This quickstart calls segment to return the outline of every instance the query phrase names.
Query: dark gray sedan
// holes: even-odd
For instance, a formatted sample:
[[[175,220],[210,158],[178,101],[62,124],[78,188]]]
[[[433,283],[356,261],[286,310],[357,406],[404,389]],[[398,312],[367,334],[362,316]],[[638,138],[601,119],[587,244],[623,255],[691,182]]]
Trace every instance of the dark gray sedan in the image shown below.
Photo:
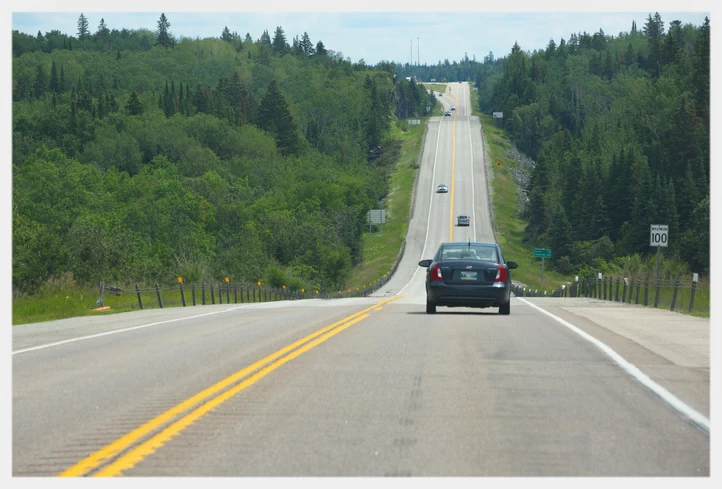
[[[506,262],[497,243],[473,242],[449,242],[441,244],[433,259],[423,259],[418,265],[427,268],[426,281],[426,313],[435,314],[437,306],[481,308],[499,307],[499,314],[510,315],[511,277],[511,269],[517,268],[517,263],[512,261]]]

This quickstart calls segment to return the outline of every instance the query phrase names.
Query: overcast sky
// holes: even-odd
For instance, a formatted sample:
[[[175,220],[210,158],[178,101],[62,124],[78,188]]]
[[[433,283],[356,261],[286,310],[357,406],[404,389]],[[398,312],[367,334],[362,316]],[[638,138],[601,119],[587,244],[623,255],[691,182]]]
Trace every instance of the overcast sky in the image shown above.
[[[219,37],[225,26],[243,37],[248,33],[255,41],[266,29],[273,38],[277,26],[282,28],[289,43],[306,32],[315,45],[320,39],[328,50],[332,50],[355,62],[362,59],[369,65],[383,60],[406,63],[436,64],[439,60],[460,61],[465,55],[480,61],[491,52],[496,58],[507,56],[516,41],[524,51],[544,49],[552,38],[558,44],[561,39],[569,40],[571,33],[597,33],[600,29],[610,36],[631,30],[632,22],[641,30],[649,14],[659,12],[666,28],[673,19],[699,26],[707,15],[712,25],[712,1],[688,0],[684,2],[607,0],[600,11],[584,11],[585,7],[565,1],[547,1],[542,4],[546,10],[540,10],[540,2],[516,1],[513,6],[498,1],[491,8],[482,1],[413,0],[414,10],[408,10],[409,1],[359,0],[358,5],[343,1],[320,0],[261,2],[215,2],[206,9],[197,8],[203,3],[184,0],[140,2],[133,0],[118,3],[122,10],[106,10],[110,4],[104,3],[102,12],[98,10],[98,2],[78,1],[12,0],[9,15],[12,29],[32,35],[56,30],[77,37],[77,22],[81,12],[88,18],[90,31],[95,32],[101,20],[111,29],[148,29],[155,32],[161,12],[166,14],[172,36],[194,38]]]

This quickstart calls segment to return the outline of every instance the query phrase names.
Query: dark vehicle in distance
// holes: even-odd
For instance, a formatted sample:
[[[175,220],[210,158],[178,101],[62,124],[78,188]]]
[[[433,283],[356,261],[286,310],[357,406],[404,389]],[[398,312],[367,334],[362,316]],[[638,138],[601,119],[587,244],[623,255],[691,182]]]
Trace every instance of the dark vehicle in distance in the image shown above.
[[[419,266],[427,268],[426,279],[426,313],[435,314],[437,306],[478,308],[499,307],[498,314],[510,315],[511,279],[511,270],[518,267],[517,263],[512,261],[506,262],[497,243],[470,242],[447,242],[441,244],[433,258],[419,261]]]
[[[457,216],[457,225],[460,226],[469,226],[471,221],[471,217],[465,214],[460,214],[462,215]]]
[[[444,116],[450,116],[452,115],[450,111],[445,111]]]
[[[448,193],[448,189],[447,185],[443,184],[441,184],[437,186],[437,193]]]

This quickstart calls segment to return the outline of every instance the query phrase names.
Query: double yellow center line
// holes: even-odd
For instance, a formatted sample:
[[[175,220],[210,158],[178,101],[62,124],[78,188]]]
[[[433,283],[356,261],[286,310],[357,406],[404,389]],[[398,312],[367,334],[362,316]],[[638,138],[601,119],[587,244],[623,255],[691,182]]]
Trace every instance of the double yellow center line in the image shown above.
[[[452,151],[451,174],[450,199],[449,230],[448,241],[453,241],[454,217],[454,190],[455,186],[454,184],[455,180],[456,140],[455,134],[456,130],[456,115],[453,116],[452,135]]]
[[[297,341],[237,372],[195,395],[144,424],[57,475],[62,477],[103,476],[107,477],[120,475],[153,453],[199,418],[278,368],[351,326],[368,317],[371,310],[376,310],[401,297],[395,296],[381,301],[367,308],[319,330]]]

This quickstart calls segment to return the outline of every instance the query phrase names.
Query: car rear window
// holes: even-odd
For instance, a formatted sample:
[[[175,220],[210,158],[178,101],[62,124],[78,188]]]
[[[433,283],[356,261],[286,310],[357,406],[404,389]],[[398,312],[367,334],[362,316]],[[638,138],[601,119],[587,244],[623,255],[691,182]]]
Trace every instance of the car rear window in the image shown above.
[[[472,245],[470,246],[466,245],[455,247],[446,247],[442,250],[441,257],[442,261],[465,260],[472,259],[470,260],[491,261],[499,264],[499,261],[495,247]]]

